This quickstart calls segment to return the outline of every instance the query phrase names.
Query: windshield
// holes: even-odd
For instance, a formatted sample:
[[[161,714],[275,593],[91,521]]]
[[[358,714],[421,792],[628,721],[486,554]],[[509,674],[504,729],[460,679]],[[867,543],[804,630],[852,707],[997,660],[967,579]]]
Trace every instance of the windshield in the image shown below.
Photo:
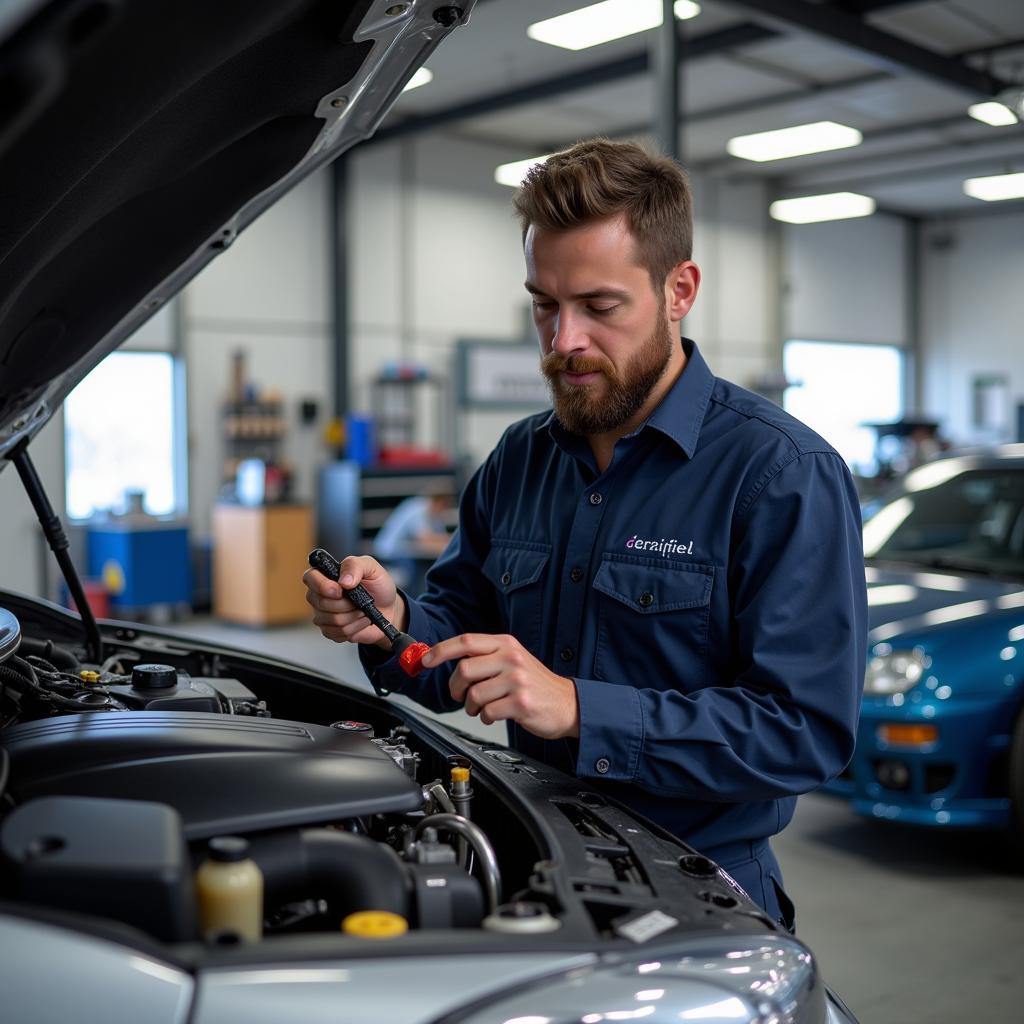
[[[864,527],[864,555],[871,559],[998,575],[1024,576],[1024,468],[965,469],[958,460],[949,460],[948,466],[938,462],[926,468],[933,472],[909,475],[902,492],[873,515]]]

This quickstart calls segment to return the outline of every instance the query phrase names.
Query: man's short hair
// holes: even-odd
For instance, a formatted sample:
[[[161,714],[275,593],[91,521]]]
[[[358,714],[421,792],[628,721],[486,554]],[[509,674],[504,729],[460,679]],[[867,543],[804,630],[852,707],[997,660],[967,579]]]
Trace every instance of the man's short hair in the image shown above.
[[[530,169],[512,201],[522,227],[524,241],[530,226],[551,231],[565,230],[623,213],[636,243],[636,261],[648,270],[655,288],[659,290],[671,268],[691,257],[693,228],[692,195],[687,175],[673,159],[651,153],[639,144],[598,138],[579,142]]]

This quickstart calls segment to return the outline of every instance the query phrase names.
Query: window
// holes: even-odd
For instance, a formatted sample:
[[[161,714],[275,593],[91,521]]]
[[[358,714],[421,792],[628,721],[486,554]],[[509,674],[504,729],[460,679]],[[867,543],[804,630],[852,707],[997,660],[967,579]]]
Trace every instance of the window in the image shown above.
[[[854,470],[870,476],[875,471],[874,452],[877,433],[863,424],[899,421],[903,414],[903,352],[897,346],[792,340],[785,343],[783,361],[784,376],[794,385],[784,391],[783,408],[821,434],[837,450]]]
[[[154,516],[186,512],[187,500],[176,408],[182,408],[180,370],[171,354],[163,352],[116,352],[105,358],[71,393],[65,401],[65,454],[67,515],[72,519],[84,519],[99,510],[124,508],[126,491],[142,492],[144,510]]]

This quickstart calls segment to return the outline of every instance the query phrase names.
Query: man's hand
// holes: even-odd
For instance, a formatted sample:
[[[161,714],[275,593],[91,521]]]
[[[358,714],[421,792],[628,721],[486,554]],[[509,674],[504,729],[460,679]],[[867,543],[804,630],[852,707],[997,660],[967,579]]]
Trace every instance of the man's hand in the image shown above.
[[[552,739],[579,735],[579,713],[575,687],[571,679],[552,672],[531,654],[511,635],[463,634],[436,644],[423,659],[423,667],[432,668],[448,660],[461,659],[450,679],[449,686],[452,698],[463,702],[467,713],[487,724],[511,719],[539,738]]]
[[[384,634],[350,601],[343,596],[342,589],[350,589],[361,583],[371,596],[381,613],[401,632],[406,628],[407,610],[390,575],[375,559],[367,556],[350,556],[341,562],[340,582],[334,582],[312,568],[306,570],[302,578],[307,589],[306,600],[314,609],[313,621],[324,636],[336,642],[350,642],[362,644],[375,644],[389,651],[391,646]]]

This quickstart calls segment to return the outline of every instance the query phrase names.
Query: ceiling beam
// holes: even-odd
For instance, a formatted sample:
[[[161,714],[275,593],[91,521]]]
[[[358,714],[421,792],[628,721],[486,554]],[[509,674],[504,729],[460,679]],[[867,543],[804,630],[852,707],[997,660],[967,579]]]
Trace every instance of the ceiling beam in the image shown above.
[[[646,73],[650,66],[649,52],[645,49],[623,58],[574,72],[550,77],[509,90],[492,94],[428,114],[411,115],[379,131],[361,146],[392,140],[409,134],[442,127],[454,122],[499,112],[537,101],[548,102],[561,95],[611,83],[620,79]],[[777,37],[779,33],[763,26],[745,23],[686,39],[685,50],[687,61],[710,56],[731,49]]]
[[[960,60],[946,56],[869,25],[856,16],[828,3],[813,4],[802,0],[729,0],[731,5],[749,10],[782,24],[800,29],[854,49],[885,68],[912,72],[979,97],[991,97],[1010,84],[985,71],[973,67]]]

